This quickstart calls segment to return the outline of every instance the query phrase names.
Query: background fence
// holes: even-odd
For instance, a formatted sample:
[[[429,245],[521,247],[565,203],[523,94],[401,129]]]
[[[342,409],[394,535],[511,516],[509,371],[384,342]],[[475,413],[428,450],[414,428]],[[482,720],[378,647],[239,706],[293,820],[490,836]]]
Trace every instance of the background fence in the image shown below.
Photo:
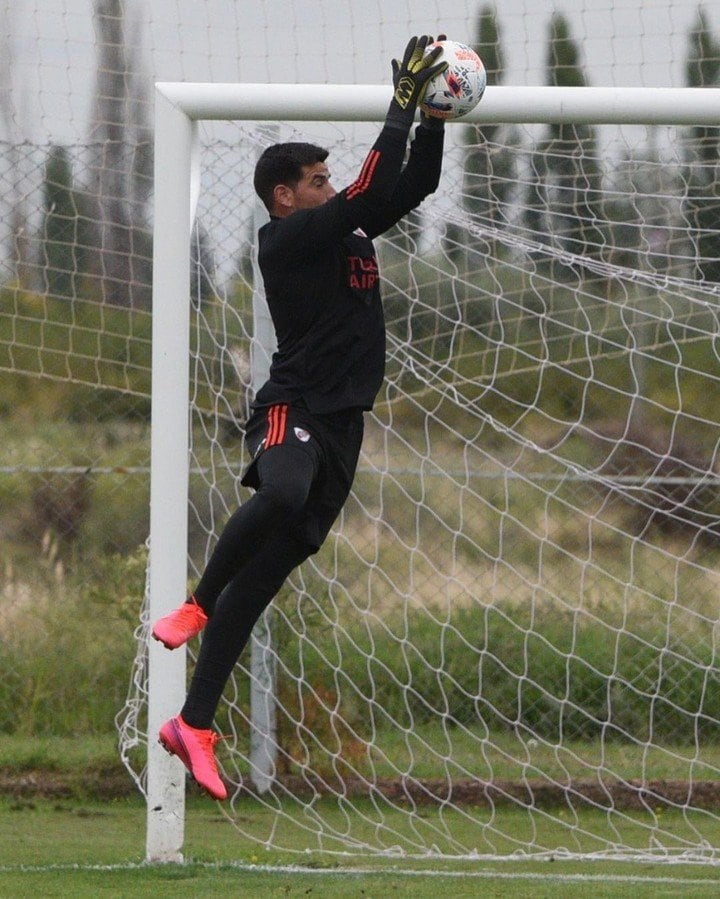
[[[369,426],[355,492],[326,550],[296,576],[278,603],[286,689],[280,726],[286,776],[306,756],[326,776],[309,729],[331,744],[339,679],[357,692],[342,710],[348,728],[339,757],[352,765],[368,743],[403,770],[363,703],[384,685],[378,720],[419,728],[445,714],[457,728],[483,727],[552,743],[559,739],[597,741],[605,758],[614,739],[636,743],[636,773],[647,779],[661,758],[686,782],[717,773],[716,607],[718,546],[717,451],[719,129],[452,126],[442,189],[431,203],[388,236],[381,247],[389,336],[388,381]],[[224,22],[211,3],[189,5],[170,42],[160,5],[97,1],[92,39],[77,45],[82,14],[67,0],[63,16],[8,9],[0,108],[5,129],[0,172],[4,252],[0,315],[0,410],[5,426],[0,455],[0,531],[2,535],[0,730],[7,734],[109,733],[125,698],[144,583],[148,510],[151,296],[151,148],[149,86],[154,79],[341,81],[385,82],[387,65],[423,17],[479,47],[494,84],[502,83],[719,85],[720,55],[714,24],[701,8],[670,2],[635,30],[624,19],[628,7],[555,13],[535,3],[455,10],[449,19],[431,3],[419,4],[412,21],[381,15],[360,35],[326,24],[324,42],[307,42],[299,20],[277,67],[275,7],[253,7],[261,21]],[[189,577],[200,569],[227,511],[241,498],[234,478],[243,463],[240,428],[249,400],[253,222],[249,184],[253,156],[269,135],[253,128],[213,125],[203,130],[203,186],[192,246],[193,402]],[[331,147],[335,184],[349,182],[375,129],[357,126],[350,132],[329,127],[301,132]],[[32,121],[19,86],[31,71],[41,113]],[[224,714],[243,720],[246,688],[241,680]],[[303,639],[309,622],[333,650],[329,682],[327,646]],[[238,782],[247,768],[240,744],[233,761]],[[412,766],[422,754],[409,737],[403,750]],[[502,770],[500,740],[490,767]]]

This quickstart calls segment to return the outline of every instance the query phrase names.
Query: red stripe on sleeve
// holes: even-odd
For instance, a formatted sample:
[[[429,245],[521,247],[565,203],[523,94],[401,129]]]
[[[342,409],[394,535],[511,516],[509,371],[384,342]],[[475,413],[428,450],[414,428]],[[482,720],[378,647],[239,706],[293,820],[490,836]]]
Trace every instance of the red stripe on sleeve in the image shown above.
[[[371,161],[374,152],[375,151],[371,150],[366,157],[361,168],[360,172],[353,185],[351,185],[351,189],[357,184],[362,182],[365,177],[366,173]]]
[[[361,170],[360,174],[356,180],[347,190],[346,195],[347,199],[352,199],[356,196],[366,191],[370,184],[381,155],[378,150],[371,150],[366,159]]]

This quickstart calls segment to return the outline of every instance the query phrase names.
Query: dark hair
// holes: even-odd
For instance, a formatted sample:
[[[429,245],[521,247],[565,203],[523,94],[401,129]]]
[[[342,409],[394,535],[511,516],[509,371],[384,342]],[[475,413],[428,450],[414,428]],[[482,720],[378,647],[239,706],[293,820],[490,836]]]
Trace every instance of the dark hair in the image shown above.
[[[254,189],[269,211],[273,201],[273,190],[279,184],[294,186],[303,178],[302,167],[324,162],[330,151],[306,142],[287,142],[271,145],[265,149],[258,160],[254,174]]]

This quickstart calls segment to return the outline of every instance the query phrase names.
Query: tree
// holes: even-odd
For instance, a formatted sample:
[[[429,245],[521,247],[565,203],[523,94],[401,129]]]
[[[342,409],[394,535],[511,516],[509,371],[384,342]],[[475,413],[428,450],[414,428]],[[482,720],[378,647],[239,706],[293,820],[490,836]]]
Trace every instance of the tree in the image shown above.
[[[709,28],[706,15],[702,7],[698,7],[695,25],[690,29],[688,55],[685,66],[686,84],[690,87],[711,87],[720,84],[720,42],[714,38]],[[704,161],[716,162],[718,158],[718,141],[720,134],[720,128],[698,126],[692,129],[697,156]]]
[[[193,229],[191,244],[191,272],[190,295],[191,301],[196,308],[200,308],[202,304],[214,295],[214,289],[213,284],[215,272],[215,262],[207,231],[202,222],[198,220]]]
[[[43,219],[40,266],[43,274],[45,292],[53,296],[70,298],[76,296],[76,277],[81,268],[78,257],[80,251],[78,230],[79,218],[74,195],[72,170],[66,147],[54,146],[50,151],[45,170]]]
[[[552,234],[557,245],[575,254],[590,256],[597,255],[602,244],[602,233],[598,224],[602,217],[602,180],[595,131],[589,124],[549,124],[545,137],[533,154],[534,172],[526,206],[526,221],[531,222],[533,229]],[[581,65],[577,45],[571,36],[568,20],[558,12],[551,17],[546,65],[548,86],[583,87],[586,81]]]
[[[466,125],[461,132],[461,140],[465,148],[463,165],[462,202],[464,210],[477,219],[481,226],[502,227],[506,222],[516,178],[515,155],[512,148],[519,143],[517,129],[503,125]],[[493,86],[501,83],[504,76],[504,63],[496,14],[492,6],[486,5],[480,11],[474,48],[483,61],[487,76],[487,84]],[[468,240],[460,224],[448,223],[444,243],[445,253],[455,265],[467,264],[467,247],[475,242]],[[490,239],[491,256],[495,255],[498,246]]]
[[[12,36],[16,31],[13,19],[17,8],[12,4],[5,4],[0,10],[0,124],[8,142],[6,150],[7,173],[12,182],[4,190],[4,197],[9,208],[7,219],[9,227],[9,263],[17,286],[28,288],[33,285],[32,245],[28,223],[27,197],[28,191],[24,173],[22,144],[28,140],[27,113],[30,106],[24,84],[16,82],[15,49]]]
[[[255,277],[253,258],[253,249],[256,236],[255,220],[250,216],[244,227],[244,235],[241,240],[241,244],[236,259],[236,278],[245,289],[253,288]]]
[[[686,162],[687,199],[685,205],[685,214],[691,230],[696,262],[695,268],[698,279],[713,282],[720,280],[720,128],[697,126],[691,130],[686,140],[685,152]],[[696,21],[689,35],[689,50],[685,68],[687,86],[695,88],[712,87],[720,84],[720,42],[714,38],[709,28],[704,10],[699,7]]]
[[[681,198],[684,192],[683,171],[676,165],[671,165],[659,149],[651,130],[648,145],[641,150],[626,151],[613,165],[607,201],[604,205],[604,214],[609,232],[607,244],[608,259],[614,264],[659,272],[672,272],[681,254],[674,248],[686,241],[687,226],[683,219]]]
[[[127,40],[123,0],[95,0],[95,20],[98,33],[98,60],[95,93],[89,136],[91,150],[89,191],[93,204],[92,270],[104,301],[116,305],[149,307],[151,293],[151,245],[146,209],[151,187],[152,156],[150,130],[147,124],[146,78],[141,77],[139,25],[134,26],[132,41]]]
[[[496,124],[466,126],[462,137],[467,148],[465,155],[463,199],[465,208],[469,213],[494,226],[502,226],[506,221],[510,197],[516,176],[514,158],[511,147],[518,142],[515,130]],[[485,65],[488,85],[493,86],[501,83],[504,77],[504,61],[496,15],[492,7],[486,5],[480,12],[475,49]]]

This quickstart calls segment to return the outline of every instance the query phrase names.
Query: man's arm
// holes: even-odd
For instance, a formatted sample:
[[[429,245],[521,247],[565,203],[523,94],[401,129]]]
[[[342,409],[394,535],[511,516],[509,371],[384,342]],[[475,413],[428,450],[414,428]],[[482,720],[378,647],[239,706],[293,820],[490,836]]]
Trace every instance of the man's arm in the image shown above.
[[[429,80],[445,68],[447,64],[433,65],[441,50],[437,48],[425,56],[425,48],[432,39],[425,35],[408,43],[402,63],[393,62],[395,88],[383,128],[368,155],[355,181],[326,203],[312,209],[301,210],[273,223],[261,248],[266,260],[277,254],[285,259],[303,259],[335,240],[370,222],[393,202],[401,175],[409,131],[413,123],[417,105]],[[402,188],[400,198],[408,199],[408,188],[421,177],[408,163],[407,187]]]
[[[430,116],[421,109],[420,118],[420,125],[416,130],[414,139],[411,144],[408,162],[400,176],[392,196],[385,206],[377,208],[373,219],[366,222],[364,229],[366,234],[372,238],[385,232],[419,204],[439,186],[442,164],[444,140],[444,121],[440,118]],[[397,62],[393,60],[393,77],[396,88],[399,78],[399,67]],[[438,43],[446,40],[447,36],[442,33],[438,36]]]
[[[323,204],[314,208],[299,210],[284,218],[274,220],[271,227],[266,228],[260,252],[267,261],[274,256],[290,261],[307,259],[330,244],[351,233],[371,217],[373,211],[383,207],[393,195],[402,168],[408,133],[385,125],[365,160],[358,176],[353,183]]]
[[[409,158],[396,183],[395,189],[387,202],[374,208],[361,226],[369,238],[373,238],[385,232],[436,190],[439,185],[442,167],[444,140],[444,128],[429,128],[422,123],[416,130],[414,138],[411,144]]]

